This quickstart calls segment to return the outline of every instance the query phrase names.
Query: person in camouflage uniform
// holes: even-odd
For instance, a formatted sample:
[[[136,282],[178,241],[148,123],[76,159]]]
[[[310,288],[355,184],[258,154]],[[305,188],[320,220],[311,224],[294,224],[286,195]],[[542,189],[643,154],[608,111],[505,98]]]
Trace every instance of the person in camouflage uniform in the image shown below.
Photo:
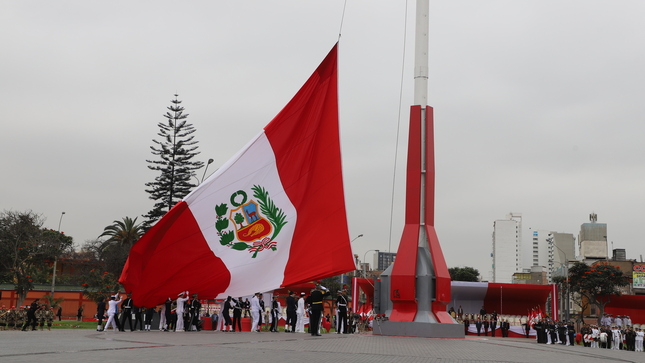
[[[37,324],[41,331],[43,331],[44,327],[45,317],[46,306],[45,305],[41,305],[35,313],[35,316]]]
[[[7,310],[5,305],[2,305],[0,308],[0,331],[2,331],[6,329],[7,319],[8,310]]]
[[[23,326],[26,322],[27,315],[27,311],[24,306],[20,306],[18,310],[16,311],[16,315],[14,328],[15,330],[19,330],[23,328]]]
[[[44,312],[44,320],[46,320],[48,330],[51,331],[51,327],[53,323],[55,316],[54,308],[52,307],[48,308],[50,309],[45,309]]]
[[[11,309],[8,310],[6,317],[7,326],[7,330],[13,330],[15,326],[16,313],[15,306],[12,306]]]

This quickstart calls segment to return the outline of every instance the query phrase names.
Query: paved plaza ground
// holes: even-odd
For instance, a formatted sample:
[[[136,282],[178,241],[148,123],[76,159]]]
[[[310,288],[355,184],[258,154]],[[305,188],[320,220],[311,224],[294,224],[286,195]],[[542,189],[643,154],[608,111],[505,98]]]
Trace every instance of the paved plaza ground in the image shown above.
[[[229,333],[208,331],[196,332],[98,332],[90,330],[60,330],[48,331],[0,331],[0,363],[19,362],[123,362],[127,360],[134,362],[181,362],[186,363],[209,362],[274,362],[279,363],[350,362],[354,363],[405,362],[562,362],[566,363],[583,362],[645,362],[645,353],[553,345],[537,345],[533,339],[513,338],[486,338],[470,337],[463,339],[441,339],[374,336],[370,334],[324,334],[320,337],[312,337],[308,334],[294,333],[247,332]]]

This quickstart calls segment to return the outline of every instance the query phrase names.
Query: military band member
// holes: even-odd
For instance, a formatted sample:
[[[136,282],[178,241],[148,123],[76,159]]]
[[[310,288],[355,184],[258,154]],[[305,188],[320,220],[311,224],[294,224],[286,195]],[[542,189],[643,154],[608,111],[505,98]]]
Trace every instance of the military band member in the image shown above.
[[[53,307],[49,307],[51,308],[45,310],[44,314],[44,318],[47,324],[48,331],[51,331],[51,327],[55,317],[54,309]]]
[[[16,330],[20,330],[22,328],[26,321],[27,317],[27,311],[24,306],[20,306],[20,307],[16,312],[15,325],[14,329]]]
[[[0,308],[0,331],[2,331],[6,329],[7,320],[7,316],[8,310],[7,310],[5,305],[2,305]]]
[[[35,313],[36,324],[40,329],[42,332],[44,328],[44,322],[45,324],[44,317],[44,309],[46,309],[46,307],[44,304],[37,309]]]
[[[17,316],[17,312],[15,306],[13,306],[7,311],[6,318],[7,326],[7,330],[14,330],[15,328],[15,324]]]

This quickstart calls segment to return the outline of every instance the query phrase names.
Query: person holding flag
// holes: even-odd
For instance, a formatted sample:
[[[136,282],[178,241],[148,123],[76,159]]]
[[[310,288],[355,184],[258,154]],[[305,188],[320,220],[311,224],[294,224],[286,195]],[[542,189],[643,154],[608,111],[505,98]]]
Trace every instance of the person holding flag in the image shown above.
[[[189,299],[189,295],[188,291],[184,291],[179,294],[176,301],[177,305],[176,309],[177,317],[177,322],[175,331],[180,331],[184,330],[185,323],[184,320],[185,304]]]

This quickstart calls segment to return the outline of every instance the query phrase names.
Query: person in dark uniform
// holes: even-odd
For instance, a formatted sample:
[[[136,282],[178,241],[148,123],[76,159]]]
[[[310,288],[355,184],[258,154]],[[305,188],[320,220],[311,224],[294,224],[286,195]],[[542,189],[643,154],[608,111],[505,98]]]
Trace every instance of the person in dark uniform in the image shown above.
[[[470,322],[467,316],[463,318],[464,329],[465,335],[468,335],[468,331],[470,323]]]
[[[557,341],[557,333],[556,326],[555,322],[551,320],[552,321],[549,321],[547,325],[549,334],[550,336],[550,344],[555,344]]]
[[[32,330],[36,330],[37,321],[36,316],[36,312],[40,307],[39,300],[41,299],[35,299],[30,305],[30,306],[27,312],[27,318],[23,326],[22,331],[26,331],[30,324],[32,327],[31,331]]]
[[[343,334],[348,334],[347,327],[347,307],[348,303],[345,290],[339,292],[337,299],[337,308],[338,314],[337,329],[337,333],[340,334],[342,329]]]
[[[233,328],[232,332],[235,332],[236,330],[240,332],[242,331],[241,323],[243,307],[244,302],[240,296],[237,300],[233,299],[234,306],[233,309]]]
[[[320,285],[316,285],[316,289],[312,291],[310,295],[307,299],[310,306],[311,311],[310,318],[310,332],[312,336],[321,336],[319,332],[320,321],[323,309],[323,300],[325,296],[329,295],[329,291],[325,289],[323,293],[323,287]]]
[[[105,316],[106,308],[105,298],[106,297],[102,296],[98,298],[97,311],[97,321],[98,319],[97,331],[103,331],[102,322]]]
[[[545,323],[541,320],[536,322],[533,326],[533,327],[536,332],[537,343],[544,344],[547,342],[545,328]]]
[[[153,307],[151,308],[147,308],[145,311],[145,320],[144,318],[145,325],[144,330],[147,331],[151,331],[151,327],[153,318],[156,312],[155,308]]]
[[[266,323],[264,318],[263,318],[266,311],[265,306],[264,300],[263,298],[263,294],[259,294],[259,300],[258,302],[260,307],[260,311],[258,325],[258,330],[262,331],[262,327],[263,323]]]
[[[169,296],[166,301],[164,303],[164,311],[166,324],[162,327],[163,331],[167,331],[172,330],[172,300]]]
[[[574,346],[575,344],[575,335],[576,333],[574,325],[572,321],[570,321],[566,324],[566,328],[569,339],[569,344],[570,346]]]
[[[488,332],[490,324],[488,320],[489,319],[484,319],[483,323],[484,332],[485,336],[488,336]]]
[[[198,294],[196,293],[192,295],[192,299],[190,302],[190,311],[189,309],[190,317],[190,326],[189,330],[197,331],[201,331],[201,321],[200,319],[201,303],[198,298]]]
[[[497,316],[496,312],[493,312],[492,317],[490,322],[491,334],[492,337],[495,337],[496,333],[497,325],[498,325]]]
[[[131,297],[131,293],[128,293],[126,299],[124,299],[121,305],[122,314],[120,324],[120,331],[125,332],[125,322],[127,318],[131,331],[134,331],[132,324],[132,315],[133,303]]]
[[[567,337],[567,328],[565,323],[563,322],[559,322],[557,327],[558,333],[558,337],[560,341],[560,344],[565,345],[566,345]]]
[[[270,314],[271,312],[271,324],[270,331],[273,332],[278,332],[279,307],[279,304],[277,299],[278,295],[274,295],[271,304],[272,304]]]
[[[233,327],[232,321],[230,315],[230,309],[232,308],[231,304],[232,300],[232,296],[228,296],[224,303],[222,311],[222,316],[224,319],[224,327],[223,332],[231,331]]]
[[[134,328],[135,332],[138,328],[139,325],[140,327],[139,331],[140,330],[144,330],[143,312],[144,313],[145,312],[145,308],[141,307],[139,307],[133,304],[133,310],[132,308],[135,318]]]
[[[482,323],[481,319],[478,318],[475,324],[477,332],[478,337],[479,336],[481,335]]]
[[[286,312],[287,318],[285,328],[285,332],[295,332],[296,328],[297,320],[297,302],[295,297],[295,293],[293,291],[289,291],[289,293],[286,299]]]

